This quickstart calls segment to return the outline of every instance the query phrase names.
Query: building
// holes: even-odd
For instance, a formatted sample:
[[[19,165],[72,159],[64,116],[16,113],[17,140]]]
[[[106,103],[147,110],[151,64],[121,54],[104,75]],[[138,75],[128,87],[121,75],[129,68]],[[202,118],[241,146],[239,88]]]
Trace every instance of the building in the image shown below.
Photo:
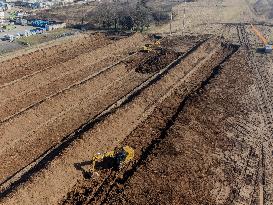
[[[0,2],[0,11],[5,11],[9,9],[10,9],[10,5],[1,1]]]
[[[47,31],[55,30],[56,29],[65,28],[66,27],[66,23],[59,23],[55,22],[57,23],[46,25],[45,27]]]
[[[0,11],[0,19],[4,19],[5,17],[5,12],[4,11]]]

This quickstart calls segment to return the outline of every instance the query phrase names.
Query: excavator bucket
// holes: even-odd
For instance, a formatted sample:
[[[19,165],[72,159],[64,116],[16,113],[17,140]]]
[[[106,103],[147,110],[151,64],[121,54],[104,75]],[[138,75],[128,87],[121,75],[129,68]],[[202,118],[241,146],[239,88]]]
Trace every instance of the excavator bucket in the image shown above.
[[[125,159],[124,162],[127,163],[133,159],[134,157],[134,149],[128,146],[126,146],[122,148],[124,149],[124,150],[127,154]]]

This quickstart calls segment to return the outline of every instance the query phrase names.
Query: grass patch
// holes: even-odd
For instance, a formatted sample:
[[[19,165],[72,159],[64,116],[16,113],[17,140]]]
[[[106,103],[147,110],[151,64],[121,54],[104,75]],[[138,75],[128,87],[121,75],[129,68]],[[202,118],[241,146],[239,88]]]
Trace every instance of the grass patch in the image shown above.
[[[46,42],[56,39],[57,39],[66,35],[74,34],[72,33],[74,32],[70,29],[66,28],[62,29],[58,29],[46,32],[46,33],[34,35],[26,37],[22,37],[16,40],[19,44],[31,46],[33,45],[37,45]]]

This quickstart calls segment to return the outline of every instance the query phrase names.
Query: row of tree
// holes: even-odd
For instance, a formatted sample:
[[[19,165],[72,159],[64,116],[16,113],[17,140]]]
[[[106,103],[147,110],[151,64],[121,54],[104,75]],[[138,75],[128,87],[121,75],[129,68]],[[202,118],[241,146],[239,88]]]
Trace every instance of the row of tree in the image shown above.
[[[147,6],[145,0],[135,2],[133,1],[127,2],[123,2],[117,1],[119,2],[104,3],[100,4],[95,10],[87,14],[88,19],[93,23],[100,27],[105,29],[126,30],[135,30],[142,31],[149,27],[153,22],[158,23],[164,21],[168,21],[170,18],[169,13],[161,11],[157,11]]]

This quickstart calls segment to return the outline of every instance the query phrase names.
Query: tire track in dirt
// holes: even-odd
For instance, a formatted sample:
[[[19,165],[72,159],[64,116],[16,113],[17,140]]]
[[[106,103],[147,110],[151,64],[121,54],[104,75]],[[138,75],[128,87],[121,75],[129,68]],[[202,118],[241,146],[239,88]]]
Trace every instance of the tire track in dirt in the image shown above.
[[[261,141],[260,153],[259,160],[260,158],[259,167],[260,165],[259,172],[257,175],[257,192],[260,194],[256,194],[253,198],[261,204],[272,204],[273,200],[272,187],[272,171],[271,166],[272,162],[271,158],[272,152],[272,141],[273,125],[272,127],[273,119],[273,110],[271,97],[270,93],[272,89],[271,90],[270,84],[271,86],[270,78],[268,78],[269,74],[267,73],[267,69],[265,65],[266,59],[258,59],[254,53],[249,49],[250,47],[249,35],[244,26],[244,32],[240,33],[246,41],[244,42],[247,46],[247,55],[246,57],[249,67],[253,68],[256,78],[256,85],[255,91],[258,97],[257,100],[258,107],[261,113],[264,126],[264,130],[260,133]]]
[[[87,53],[97,48],[103,47],[112,42],[104,36],[95,34],[96,35],[78,35],[63,41],[61,44],[57,44],[44,48],[35,50],[29,53],[20,55],[10,59],[2,61],[0,63],[1,70],[0,83],[2,86],[6,84],[12,83],[12,81],[16,81],[17,79],[24,78],[24,76],[34,75],[39,72],[57,64],[61,62],[65,62],[69,60],[69,59],[73,59],[82,54]]]
[[[101,84],[97,78],[86,84],[68,91],[60,96],[57,96],[41,104],[36,108],[28,111],[9,122],[1,125],[0,129],[3,133],[0,137],[4,146],[1,147],[0,156],[0,160],[2,164],[1,171],[1,177],[7,176],[7,174],[16,172],[23,164],[27,164],[35,158],[41,151],[45,150],[62,139],[62,136],[64,136],[76,129],[82,122],[86,121],[88,117],[93,116],[105,109],[109,104],[114,102],[121,96],[148,77],[138,75],[134,75],[133,71],[128,73],[124,65],[123,65],[101,79]],[[116,92],[111,92],[111,90],[116,90]],[[127,84],[125,89],[122,87]]]
[[[170,113],[174,112],[180,102],[179,99],[183,98],[197,88],[199,83],[209,74],[205,72],[210,72],[214,64],[221,63],[217,60],[213,61],[212,59],[220,59],[222,54],[219,48],[214,45],[215,50],[211,51],[213,53],[209,55],[205,51],[206,57],[204,58],[200,56],[198,63],[192,62],[194,69],[189,73],[189,77],[181,81],[185,84],[180,85],[179,89],[176,87],[174,96],[169,96],[167,101],[169,105],[163,104],[167,107],[161,105],[156,108],[156,114],[153,113],[144,124],[139,125],[137,129],[132,132],[122,144],[123,145],[128,145],[135,148],[136,158],[135,163],[139,158],[139,156],[142,151],[146,149],[149,143],[154,141],[160,131],[162,127],[165,123],[170,117]],[[85,187],[76,186],[73,192],[69,194],[68,198],[64,203],[71,204],[77,203],[88,204],[95,204],[104,199],[105,195],[111,188],[113,183],[115,183],[115,178],[121,177],[125,170],[119,173],[113,172],[103,172],[99,180],[100,181],[94,181],[86,182]],[[194,54],[192,54],[191,59],[195,59]],[[180,66],[186,67],[182,62]],[[211,49],[209,45],[206,49]],[[129,171],[132,167],[130,165]],[[171,99],[172,103],[169,103],[170,101]]]
[[[71,84],[80,82],[81,80],[86,78],[86,75],[93,73],[99,73],[99,69],[104,70],[103,66],[111,65],[113,60],[121,60],[125,55],[124,51],[133,49],[141,43],[142,37],[140,36],[133,37],[126,39],[123,39],[117,42],[96,50],[55,66],[27,79],[10,86],[0,89],[0,98],[1,100],[0,107],[2,122],[6,121],[11,117],[19,114],[23,111],[31,108],[35,105],[39,104],[45,100],[45,97],[50,98],[50,96],[60,93],[64,90],[67,90],[67,86],[71,87]],[[130,43],[123,46],[122,45],[129,39]],[[65,73],[59,77],[58,73]],[[105,52],[105,56],[101,54]],[[107,53],[108,49],[111,51]]]
[[[128,76],[131,77],[127,79],[126,83],[120,84],[123,85],[127,85],[126,89],[124,90],[125,89],[121,87],[112,89],[112,90],[116,90],[122,93],[127,91],[126,90],[127,89],[132,89],[128,86],[133,82],[137,80],[137,78],[140,78],[141,81],[143,81],[143,79],[147,79],[150,75],[146,75],[140,74],[135,73],[133,69]],[[173,66],[170,66],[176,62],[176,61],[171,64],[171,65],[155,74],[147,81],[136,89],[135,88],[134,92],[139,92],[139,89],[149,85],[150,82],[154,80],[156,80],[156,78],[166,72]],[[106,90],[106,95],[101,97],[102,98],[105,100],[105,97],[111,99],[111,100],[115,100],[118,96],[114,96],[118,94],[114,92],[109,96],[108,97],[109,93],[107,91],[107,87]],[[44,134],[45,131],[41,131],[39,130],[34,133],[37,134],[36,132],[42,132],[41,135]],[[93,107],[94,111],[98,111],[98,108],[94,108]],[[134,95],[134,93],[131,94],[130,93],[128,98],[132,95]],[[22,157],[23,153],[21,153],[20,157]],[[61,127],[59,126],[58,126],[54,124],[54,126]],[[44,120],[44,117],[40,118]],[[32,145],[34,144],[30,144],[33,146],[31,147],[36,147]],[[46,135],[49,136],[50,133]],[[108,79],[110,82],[111,80],[110,78],[110,80]],[[54,108],[57,106],[55,105],[53,106],[55,106]],[[83,109],[82,107],[79,109]],[[61,120],[61,122],[63,121],[65,120]],[[41,137],[40,135],[37,136]],[[122,73],[121,76],[123,76]],[[67,99],[67,98],[68,97],[64,98]],[[18,153],[18,152],[19,151],[15,152]],[[117,70],[116,68],[115,71]],[[103,104],[102,101],[101,103]],[[42,142],[37,142],[40,143]],[[96,80],[95,82],[97,82]],[[26,130],[25,128],[24,130]],[[10,133],[9,131],[8,133]],[[24,149],[23,151],[25,151]],[[31,149],[30,151],[32,151]],[[132,75],[133,74],[135,75]],[[138,76],[140,77],[137,77]],[[41,147],[41,144],[40,145]],[[33,157],[33,154],[32,155]]]
[[[102,144],[115,141],[119,138],[119,139],[124,137],[138,124],[139,120],[143,119],[143,114],[156,106],[159,99],[164,98],[165,93],[174,88],[178,81],[186,75],[201,57],[192,60],[191,56],[198,55],[193,53],[187,58],[187,63],[182,64],[179,68],[176,67],[167,72],[170,72],[160,80],[160,78],[151,85],[137,96],[134,98],[129,98],[134,100],[133,101],[121,109],[114,113],[114,117],[109,116],[104,123],[98,124],[98,127],[90,131],[97,140],[94,140],[93,137],[83,136],[83,141],[86,137],[88,141],[83,142],[75,142],[75,146],[80,143],[77,149],[72,147],[63,154],[56,158],[57,164],[52,167],[53,169],[59,166],[71,166],[71,163],[59,163],[58,160],[69,162],[67,161],[76,160],[76,162],[81,158],[91,157],[95,152],[89,147],[88,149],[88,144],[95,143],[94,149],[97,149],[97,143]],[[72,167],[66,169],[65,168],[61,168],[54,171],[47,170],[41,171],[48,173],[54,178],[60,179],[60,175],[65,173],[66,177],[60,183],[55,185],[56,192],[65,194],[67,192],[63,192],[73,185],[72,181],[76,182],[74,176],[82,175]],[[39,180],[45,181],[43,179],[35,180],[35,185],[28,184],[35,190],[31,193],[36,197],[26,199],[22,204],[33,203],[33,198],[40,201],[37,203],[44,203],[42,197],[36,198],[37,194],[38,193],[45,188],[46,184],[45,184]],[[55,204],[54,196],[51,200],[49,197],[47,203]],[[52,193],[43,190],[43,194],[50,194],[52,197]],[[70,187],[63,186],[58,189],[58,185],[62,186],[63,183]],[[205,56],[208,53],[199,54]],[[42,174],[37,177],[42,178],[43,174]],[[18,190],[19,194],[23,188]],[[77,152],[78,157],[74,156]],[[126,112],[123,115],[124,108]],[[108,120],[112,120],[110,124]],[[113,127],[121,129],[113,129]],[[68,159],[60,159],[64,157]],[[137,101],[137,104],[132,103]],[[114,122],[115,126],[112,126]],[[75,150],[79,149],[79,151]],[[51,182],[47,180],[47,182]]]

